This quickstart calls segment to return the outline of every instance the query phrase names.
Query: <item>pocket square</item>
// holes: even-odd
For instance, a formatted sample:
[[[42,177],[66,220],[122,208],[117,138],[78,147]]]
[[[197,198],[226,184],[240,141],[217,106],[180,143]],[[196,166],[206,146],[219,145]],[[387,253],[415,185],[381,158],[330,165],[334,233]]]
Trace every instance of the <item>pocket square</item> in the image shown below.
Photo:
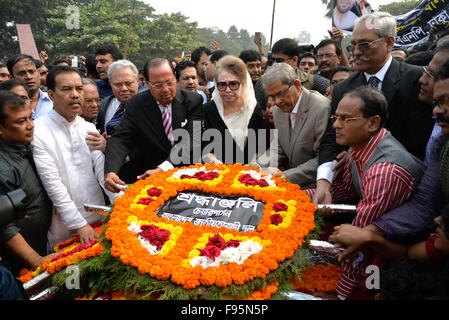
[[[184,128],[188,122],[188,119],[184,119],[186,120],[182,123],[181,124],[181,128]]]

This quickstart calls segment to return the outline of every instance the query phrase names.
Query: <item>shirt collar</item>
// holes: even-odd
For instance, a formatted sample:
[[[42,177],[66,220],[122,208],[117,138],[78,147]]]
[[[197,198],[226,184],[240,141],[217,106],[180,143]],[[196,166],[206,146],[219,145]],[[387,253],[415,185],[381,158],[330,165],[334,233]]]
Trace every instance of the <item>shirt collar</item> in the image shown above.
[[[383,137],[386,135],[387,131],[385,128],[382,128],[377,134],[370,139],[362,149],[358,151],[350,150],[351,156],[355,161],[361,161],[366,163],[371,156],[373,152]]]
[[[49,112],[49,116],[54,120],[58,122],[67,126],[73,125],[77,124],[79,117],[78,115],[72,122],[68,122],[65,118],[53,109]]]
[[[376,76],[382,83],[388,70],[392,62],[392,58],[391,54],[389,58],[387,61],[381,69],[375,74],[369,74],[365,72],[364,73],[367,80],[368,81],[371,77]]]
[[[7,152],[24,153],[26,153],[30,151],[31,149],[31,144],[22,144],[8,143],[0,139],[0,150],[3,150]]]
[[[298,113],[301,100],[303,95],[303,91],[301,90],[300,96],[294,108],[290,113],[291,116],[295,116]]]
[[[48,95],[49,94],[45,92],[40,89],[39,90],[39,102],[44,101],[51,101],[51,100]]]

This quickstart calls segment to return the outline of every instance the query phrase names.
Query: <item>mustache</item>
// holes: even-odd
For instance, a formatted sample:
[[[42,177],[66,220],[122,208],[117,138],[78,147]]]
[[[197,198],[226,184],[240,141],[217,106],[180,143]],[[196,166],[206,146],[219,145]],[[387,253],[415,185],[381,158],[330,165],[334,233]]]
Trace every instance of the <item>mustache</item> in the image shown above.
[[[69,105],[78,104],[82,104],[82,101],[80,100],[73,100],[69,102]]]

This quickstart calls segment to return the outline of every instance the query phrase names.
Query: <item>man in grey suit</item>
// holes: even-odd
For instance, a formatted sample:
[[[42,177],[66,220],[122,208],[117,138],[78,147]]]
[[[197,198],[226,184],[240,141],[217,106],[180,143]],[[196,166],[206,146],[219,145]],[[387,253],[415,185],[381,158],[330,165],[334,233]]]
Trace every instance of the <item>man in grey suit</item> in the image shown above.
[[[330,113],[330,101],[319,93],[315,91],[303,88],[296,72],[291,66],[285,63],[278,63],[269,68],[264,76],[263,85],[268,93],[273,99],[276,105],[273,111],[274,122],[278,135],[272,142],[269,153],[262,156],[258,161],[262,167],[270,166],[268,172],[276,176],[285,177],[291,182],[299,184],[303,189],[313,187],[316,179],[316,172],[318,164],[318,156],[321,139],[326,129]]]

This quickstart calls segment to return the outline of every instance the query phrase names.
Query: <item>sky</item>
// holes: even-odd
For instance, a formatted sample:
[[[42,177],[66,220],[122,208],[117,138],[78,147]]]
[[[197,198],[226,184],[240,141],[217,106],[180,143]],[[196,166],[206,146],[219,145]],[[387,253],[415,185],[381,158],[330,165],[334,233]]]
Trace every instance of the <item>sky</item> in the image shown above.
[[[246,29],[251,35],[261,31],[270,42],[273,6],[273,0],[211,0],[207,1],[201,0],[143,0],[154,8],[157,14],[180,12],[189,18],[189,22],[197,22],[199,28],[216,27],[227,32],[230,26],[234,25],[239,29]],[[273,43],[282,38],[297,38],[301,31],[309,31],[311,35],[311,42],[317,44],[328,34],[327,30],[331,29],[331,19],[325,18],[326,6],[322,4],[320,0],[276,0],[276,5],[273,38]],[[372,7],[377,10],[380,5],[396,2],[392,0],[368,0]]]

